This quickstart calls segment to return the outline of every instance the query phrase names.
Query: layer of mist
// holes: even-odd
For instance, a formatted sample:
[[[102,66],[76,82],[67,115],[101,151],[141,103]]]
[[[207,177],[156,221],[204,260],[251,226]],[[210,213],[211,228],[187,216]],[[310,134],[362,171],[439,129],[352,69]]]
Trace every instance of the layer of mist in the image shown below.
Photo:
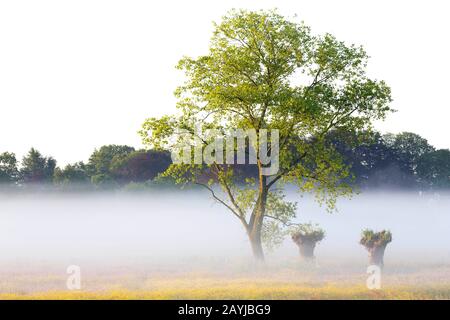
[[[190,190],[177,192],[76,194],[61,195],[40,193],[36,194],[12,194],[0,196],[0,262],[4,265],[38,264],[62,261],[76,263],[83,261],[107,264],[114,261],[124,265],[141,262],[161,266],[166,261],[197,261],[212,259],[251,259],[251,251],[243,228],[237,219],[228,213],[221,205],[216,203],[203,191]],[[450,194],[429,194],[390,192],[364,193],[349,199],[338,200],[338,212],[331,214],[315,203],[311,196],[301,197],[293,191],[288,191],[288,198],[299,202],[298,222],[317,222],[326,232],[326,238],[316,249],[317,262],[332,260],[338,263],[348,263],[352,260],[366,262],[367,253],[358,242],[362,228],[391,229],[394,239],[386,251],[386,262],[405,261],[412,263],[438,263],[450,261]],[[287,238],[281,247],[268,254],[267,261],[279,261],[297,258],[297,246]]]

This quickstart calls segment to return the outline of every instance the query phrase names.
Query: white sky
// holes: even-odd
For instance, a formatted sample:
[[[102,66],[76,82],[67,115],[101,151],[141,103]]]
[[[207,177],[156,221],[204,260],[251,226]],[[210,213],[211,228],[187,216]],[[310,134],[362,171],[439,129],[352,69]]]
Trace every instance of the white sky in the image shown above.
[[[317,33],[331,32],[340,40],[363,45],[371,57],[369,68],[370,74],[377,79],[384,79],[392,87],[394,99],[393,107],[399,111],[377,127],[384,132],[412,131],[422,135],[439,148],[450,148],[449,104],[447,99],[450,68],[449,16],[450,2],[445,0],[411,1],[312,0],[272,1],[202,1],[196,0],[184,1],[84,0],[70,1],[0,0],[0,151],[14,151],[20,158],[32,145],[46,155],[53,155],[60,164],[88,159],[94,148],[106,144],[125,144],[141,147],[137,132],[145,118],[172,112],[175,108],[174,90],[182,78],[174,66],[183,55],[195,56],[206,52],[212,29],[212,21],[216,21],[231,8],[265,9],[277,7],[283,15],[298,15],[297,20],[303,20]]]

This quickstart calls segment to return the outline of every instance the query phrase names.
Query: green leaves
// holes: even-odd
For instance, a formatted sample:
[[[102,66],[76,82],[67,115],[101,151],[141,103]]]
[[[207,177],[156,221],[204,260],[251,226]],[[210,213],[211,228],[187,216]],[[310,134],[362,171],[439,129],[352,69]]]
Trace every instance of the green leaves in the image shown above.
[[[428,186],[434,189],[446,188],[450,187],[450,150],[446,149],[442,149],[440,150],[432,151],[424,154],[420,156],[416,170],[421,183],[425,186]]]
[[[325,237],[325,231],[316,224],[308,223],[304,223],[306,224],[301,224],[292,229],[291,234],[293,239],[302,239],[302,241],[308,240],[308,241],[316,243],[322,241]]]
[[[373,232],[375,231],[368,229],[366,229],[362,231],[360,243],[362,245],[369,249],[376,247],[386,246],[386,245],[392,241],[392,233],[389,231],[385,230],[378,232]]]
[[[51,157],[44,157],[37,149],[31,148],[29,152],[24,156],[22,162],[22,166],[20,170],[20,177],[23,182],[28,183],[48,183],[52,181],[54,172],[56,167],[56,161]]]
[[[168,115],[160,118],[150,118],[146,119],[142,126],[142,128],[139,132],[142,138],[144,144],[158,150],[165,149],[169,145],[169,141],[170,137],[174,134],[174,129],[178,125],[176,119],[171,119]],[[152,134],[149,136],[149,132]]]
[[[13,183],[17,181],[19,177],[18,163],[16,157],[14,153],[6,152],[2,152],[4,153],[0,153],[0,184],[7,183]]]

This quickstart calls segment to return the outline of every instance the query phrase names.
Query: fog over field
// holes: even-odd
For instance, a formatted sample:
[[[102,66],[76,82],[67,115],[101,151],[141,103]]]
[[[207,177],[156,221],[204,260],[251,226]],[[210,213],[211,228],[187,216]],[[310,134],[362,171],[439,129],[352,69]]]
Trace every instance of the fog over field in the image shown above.
[[[189,190],[172,192],[78,194],[18,194],[2,195],[0,201],[0,261],[3,266],[11,265],[31,267],[35,264],[49,264],[59,262],[74,264],[88,262],[107,265],[113,261],[124,266],[141,262],[161,266],[166,261],[201,261],[207,259],[251,259],[250,247],[243,229],[239,222],[223,208],[202,191]],[[387,229],[392,230],[394,241],[387,247],[385,260],[387,265],[401,261],[409,264],[442,263],[450,261],[450,194],[420,194],[416,192],[368,192],[356,195],[351,200],[343,199],[338,201],[338,212],[331,214],[316,204],[310,196],[301,197],[293,191],[288,191],[288,198],[292,200],[297,198],[299,202],[297,222],[317,222],[326,230],[326,238],[316,249],[317,262],[333,260],[344,263],[355,261],[366,264],[367,252],[358,242],[362,228]],[[287,238],[283,245],[267,256],[268,262],[296,259],[298,247]]]

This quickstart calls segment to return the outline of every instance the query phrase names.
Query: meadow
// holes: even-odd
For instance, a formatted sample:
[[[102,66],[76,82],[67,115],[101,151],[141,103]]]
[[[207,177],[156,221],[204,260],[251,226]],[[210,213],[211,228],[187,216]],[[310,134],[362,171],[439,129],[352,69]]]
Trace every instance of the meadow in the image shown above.
[[[170,194],[135,196],[126,195],[82,196],[14,196],[0,200],[0,299],[450,299],[450,259],[448,226],[450,222],[448,211],[450,197],[419,196],[410,194],[367,194],[339,203],[340,212],[333,214],[325,213],[307,198],[302,198],[299,216],[300,220],[318,222],[327,231],[326,238],[316,247],[316,264],[306,264],[299,260],[297,246],[288,238],[279,249],[267,253],[265,266],[252,263],[250,249],[242,229],[226,212],[207,198],[192,193],[175,197]],[[392,231],[394,239],[386,251],[380,290],[370,290],[366,287],[368,258],[365,250],[358,242],[362,227],[386,228]],[[81,266],[81,290],[68,290],[66,283],[68,278],[67,269],[71,265]]]
[[[82,277],[82,286],[80,290],[67,290],[66,283],[68,275],[63,271],[44,265],[37,269],[21,268],[7,271],[3,269],[0,278],[0,299],[179,299],[403,299],[450,299],[450,266],[443,264],[429,265],[425,264],[412,266],[406,263],[398,263],[385,268],[382,274],[381,289],[369,290],[366,285],[367,276],[364,264],[337,264],[330,262],[324,265],[309,265],[297,260],[287,261],[275,265],[257,266],[248,261],[216,261],[207,262],[166,264],[164,268],[146,265],[98,267],[86,265]]]

